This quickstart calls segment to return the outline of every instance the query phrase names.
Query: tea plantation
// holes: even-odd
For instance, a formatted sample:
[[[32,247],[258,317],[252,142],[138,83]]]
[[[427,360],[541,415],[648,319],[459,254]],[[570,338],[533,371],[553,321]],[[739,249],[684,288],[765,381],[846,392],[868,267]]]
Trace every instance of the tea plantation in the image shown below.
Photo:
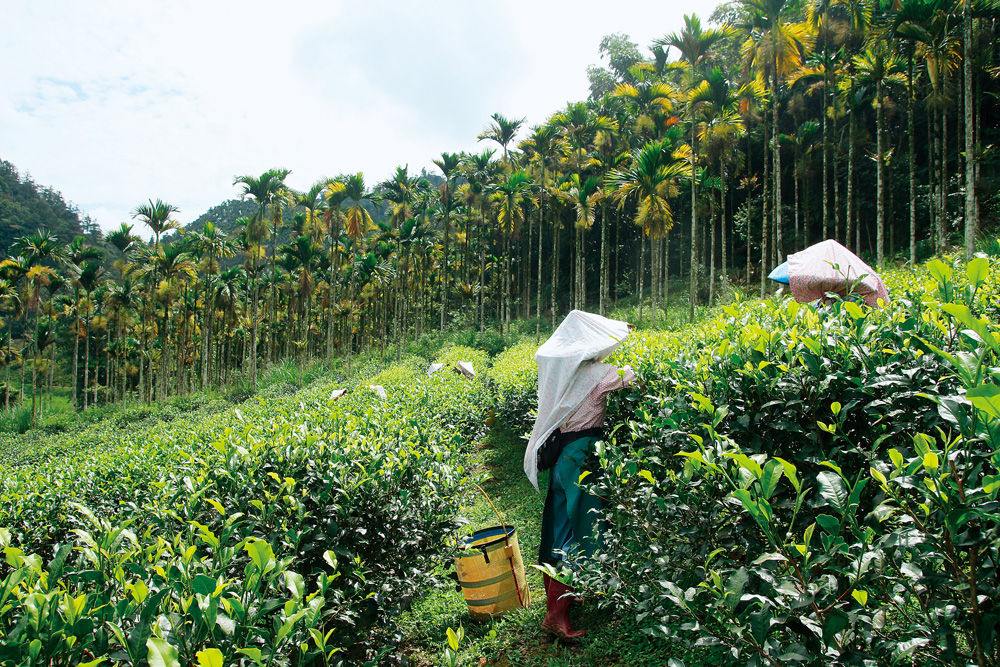
[[[656,642],[668,664],[829,665],[955,664],[998,665],[1000,517],[1000,330],[1000,264],[981,257],[966,265],[937,260],[916,271],[886,275],[893,301],[880,311],[844,301],[817,308],[783,299],[735,302],[682,331],[638,330],[610,361],[634,366],[640,381],[609,405],[608,435],[585,482],[607,501],[603,553],[575,573],[575,583],[588,592],[583,616],[611,618],[639,636],[622,636],[603,661],[628,664],[640,642]],[[266,392],[236,407],[223,405],[177,414],[172,421],[111,419],[77,432],[3,442],[0,480],[0,664],[213,665],[404,664],[400,648],[415,641],[403,613],[454,593],[447,575],[476,481],[483,475],[476,449],[492,425],[515,436],[495,439],[515,465],[521,452],[517,436],[530,429],[536,382],[533,340],[517,343],[492,359],[470,348],[451,347],[438,357],[446,367],[470,359],[480,375],[470,380],[448,371],[426,376],[427,359],[363,368],[347,382],[324,379],[294,393]],[[507,654],[510,642],[488,640],[483,628],[480,644],[449,653],[462,664],[597,664],[588,643],[556,659]],[[411,663],[437,664],[432,644],[409,654]],[[446,622],[471,628],[467,614],[457,610]]]

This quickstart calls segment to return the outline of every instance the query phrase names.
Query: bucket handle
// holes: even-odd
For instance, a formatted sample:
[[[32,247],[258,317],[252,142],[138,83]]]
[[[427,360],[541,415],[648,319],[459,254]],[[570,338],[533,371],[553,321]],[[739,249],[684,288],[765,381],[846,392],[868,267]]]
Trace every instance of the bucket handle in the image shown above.
[[[498,519],[501,527],[504,532],[506,542],[506,525],[504,520],[500,513],[486,492],[479,484],[472,482],[473,486],[475,486],[485,498],[490,506],[492,508]]]
[[[516,591],[520,606],[523,608],[524,604],[517,578],[516,569],[514,565],[513,551],[510,546],[508,533],[506,529],[506,524],[503,518],[489,496],[481,486],[475,482],[471,482],[480,492],[484,496],[500,522],[500,527],[504,534],[504,541],[507,548],[505,550],[508,556],[508,560]],[[484,549],[483,554],[488,564],[489,562],[489,557]]]

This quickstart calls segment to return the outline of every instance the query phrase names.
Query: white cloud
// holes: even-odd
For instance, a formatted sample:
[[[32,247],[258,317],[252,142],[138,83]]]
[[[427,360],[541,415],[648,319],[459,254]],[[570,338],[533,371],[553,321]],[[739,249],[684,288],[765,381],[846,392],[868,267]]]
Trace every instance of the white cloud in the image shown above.
[[[432,168],[431,160],[443,151],[478,150],[476,138],[494,112],[538,123],[567,103],[587,96],[586,66],[599,62],[597,47],[602,35],[624,31],[643,47],[656,37],[679,28],[684,10],[707,16],[714,7],[630,1],[616,3],[503,0],[487,3],[453,0],[419,3],[383,0],[364,2],[298,0],[278,6],[265,2],[127,2],[72,3],[38,0],[5,10],[6,35],[0,47],[2,61],[17,64],[5,70],[5,92],[0,101],[0,156],[57,190],[108,229],[129,218],[130,209],[149,198],[161,198],[180,207],[185,223],[237,192],[231,182],[237,174],[256,174],[274,166],[293,169],[289,184],[303,189],[321,177],[363,170],[370,185],[388,176],[396,165]]]

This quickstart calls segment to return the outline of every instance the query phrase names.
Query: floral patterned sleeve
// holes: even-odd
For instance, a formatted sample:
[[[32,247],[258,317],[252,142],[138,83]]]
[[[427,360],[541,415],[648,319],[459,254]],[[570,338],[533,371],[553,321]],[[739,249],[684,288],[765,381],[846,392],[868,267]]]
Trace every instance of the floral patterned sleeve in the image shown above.
[[[622,368],[623,374],[619,374],[619,368],[612,366],[598,384],[587,396],[574,413],[570,415],[560,427],[560,431],[564,433],[574,432],[602,426],[605,419],[607,395],[612,392],[630,386],[634,381],[636,376],[629,365]]]

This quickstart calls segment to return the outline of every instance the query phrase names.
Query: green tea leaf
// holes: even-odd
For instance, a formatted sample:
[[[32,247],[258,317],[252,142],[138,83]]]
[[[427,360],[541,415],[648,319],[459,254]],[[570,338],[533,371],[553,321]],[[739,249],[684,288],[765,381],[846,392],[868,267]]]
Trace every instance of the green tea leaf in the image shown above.
[[[992,384],[982,384],[982,385],[968,389],[966,396],[972,403],[976,409],[992,418],[996,419],[1000,418],[1000,386]]]
[[[968,279],[973,288],[977,288],[988,278],[990,271],[989,261],[983,257],[977,257],[968,262],[966,269]]]
[[[263,664],[262,659],[262,654],[260,650],[256,648],[240,648],[237,652],[242,654],[246,656],[252,660],[259,665]]]
[[[848,504],[848,494],[843,481],[839,476],[832,472],[827,471],[821,471],[817,476],[820,494],[829,505],[842,514],[847,510]]]
[[[202,651],[197,652],[196,655],[200,667],[223,667],[223,654],[218,648],[209,648]]]
[[[738,489],[731,494],[741,501],[744,507],[754,518],[758,520],[760,519],[761,511],[757,504],[754,500],[751,493],[744,489]]]
[[[247,543],[244,547],[254,563],[262,572],[266,571],[268,566],[274,559],[273,551],[269,543],[263,540],[254,540]]]
[[[852,319],[857,320],[862,319],[865,315],[861,307],[857,304],[851,301],[845,301],[843,304],[844,309]]]
[[[782,466],[786,477],[788,478],[796,492],[800,492],[801,486],[797,476],[797,469],[795,465],[779,457],[774,457],[774,460],[778,461]]]
[[[916,433],[912,438],[917,453],[922,457],[928,452],[930,451],[930,447],[935,441],[928,435],[921,433]]]
[[[752,473],[756,479],[760,479],[763,471],[760,465],[755,461],[744,454],[727,453],[726,456],[734,460],[742,468]]]
[[[888,452],[895,469],[898,469],[902,467],[904,460],[902,455],[897,449],[893,448]]]
[[[148,660],[150,667],[180,667],[177,648],[160,638],[150,637],[146,642],[146,646],[148,650]]]
[[[764,466],[760,481],[762,497],[768,500],[773,495],[784,472],[784,468],[779,461],[771,460]]]
[[[745,567],[741,567],[728,578],[725,585],[725,604],[730,612],[734,610],[740,601],[745,587],[749,579],[749,575]]]
[[[871,476],[882,485],[887,484],[887,479],[881,471],[874,467],[870,467],[869,470]]]
[[[299,600],[303,597],[305,590],[304,581],[302,575],[290,570],[289,570],[284,573],[285,583],[293,599]]]
[[[816,523],[825,531],[832,535],[836,535],[839,534],[841,525],[840,521],[835,517],[825,514],[816,515]]]
[[[850,623],[848,615],[836,607],[827,613],[823,625],[823,640],[828,645],[832,644],[838,634],[849,627]]]
[[[986,475],[983,479],[983,484],[982,488],[984,493],[991,495],[994,495],[999,488],[1000,490],[1000,475]]]
[[[943,284],[947,283],[951,278],[953,274],[953,268],[939,259],[934,259],[926,264],[926,268],[934,279]]]

